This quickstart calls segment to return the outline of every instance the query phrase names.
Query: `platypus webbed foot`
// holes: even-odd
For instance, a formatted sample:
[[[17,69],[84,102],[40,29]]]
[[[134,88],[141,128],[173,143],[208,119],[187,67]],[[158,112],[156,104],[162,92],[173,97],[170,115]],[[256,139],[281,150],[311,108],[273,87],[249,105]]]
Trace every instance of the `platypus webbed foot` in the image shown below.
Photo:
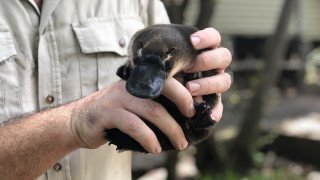
[[[190,144],[196,144],[204,140],[209,136],[210,132],[210,127],[211,127],[217,122],[211,118],[211,108],[207,102],[203,101],[203,102],[194,104],[196,111],[196,112],[195,116],[186,120],[185,125],[186,129],[185,130],[185,135],[187,139]]]
[[[199,103],[197,102],[194,103],[195,110],[196,108],[196,113],[194,117],[187,119],[186,123],[186,127],[191,130],[199,130],[201,129],[210,127],[214,125],[216,121],[211,118],[211,108],[209,104],[207,102],[203,101]]]

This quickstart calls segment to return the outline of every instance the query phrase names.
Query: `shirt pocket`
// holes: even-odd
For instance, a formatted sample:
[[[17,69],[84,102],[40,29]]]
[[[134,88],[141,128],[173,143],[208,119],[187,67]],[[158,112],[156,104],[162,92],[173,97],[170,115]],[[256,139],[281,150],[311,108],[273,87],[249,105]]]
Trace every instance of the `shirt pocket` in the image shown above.
[[[19,93],[19,86],[16,69],[16,64],[13,57],[17,54],[14,45],[8,28],[6,27],[0,26],[0,123],[8,119],[13,118],[17,116],[21,113],[21,109]]]
[[[131,39],[134,34],[139,30],[145,27],[140,18],[138,17],[121,17],[119,18],[91,18],[86,20],[81,23],[73,24],[73,29],[75,33],[79,43],[80,47],[82,53],[86,55],[95,54],[97,62],[98,78],[98,88],[99,90],[105,87],[114,81],[118,79],[116,72],[117,68],[123,64],[127,60],[128,50],[127,51]]]

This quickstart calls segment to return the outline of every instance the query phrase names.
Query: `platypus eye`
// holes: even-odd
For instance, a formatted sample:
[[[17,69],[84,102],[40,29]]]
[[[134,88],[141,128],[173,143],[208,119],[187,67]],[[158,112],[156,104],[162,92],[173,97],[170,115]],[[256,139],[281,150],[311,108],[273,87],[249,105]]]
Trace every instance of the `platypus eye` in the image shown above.
[[[168,55],[172,53],[176,48],[172,47],[174,48],[172,48],[166,52],[166,55]]]

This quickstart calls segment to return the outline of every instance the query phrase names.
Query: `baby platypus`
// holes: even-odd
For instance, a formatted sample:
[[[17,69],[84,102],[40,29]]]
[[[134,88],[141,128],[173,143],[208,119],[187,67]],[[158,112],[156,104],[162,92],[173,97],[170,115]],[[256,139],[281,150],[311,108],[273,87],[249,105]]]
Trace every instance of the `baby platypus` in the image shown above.
[[[182,115],[174,103],[161,94],[164,84],[165,79],[169,77],[179,76],[181,83],[185,85],[188,81],[208,76],[214,75],[216,71],[210,71],[198,73],[183,73],[182,70],[188,66],[194,61],[196,57],[201,51],[195,50],[189,36],[198,30],[194,27],[185,25],[177,25],[171,24],[169,25],[154,25],[138,31],[133,37],[130,43],[128,51],[129,55],[128,60],[125,64],[118,68],[117,75],[126,81],[126,88],[128,92],[134,96],[142,98],[149,98],[163,105],[169,113],[179,124],[182,128],[189,144],[195,144],[204,140],[208,137],[210,128],[215,122],[210,115],[212,110],[215,105],[217,98],[216,94],[205,95],[202,102],[194,102],[196,113],[194,117],[188,118]],[[106,129],[106,137],[110,143],[116,145],[118,150],[130,150],[142,152],[147,152],[140,144],[128,135],[117,129]],[[174,148],[165,134],[160,131],[155,125],[146,120],[142,119],[153,131],[157,137],[163,150],[170,150]]]

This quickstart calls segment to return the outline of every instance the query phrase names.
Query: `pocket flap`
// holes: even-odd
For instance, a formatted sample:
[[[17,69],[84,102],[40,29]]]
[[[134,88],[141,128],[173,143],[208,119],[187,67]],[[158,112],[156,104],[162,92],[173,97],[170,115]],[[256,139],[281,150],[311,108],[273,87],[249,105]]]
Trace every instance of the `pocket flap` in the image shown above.
[[[81,51],[86,54],[88,53],[107,52],[112,52],[116,53],[121,56],[127,56],[127,47],[129,43],[131,38],[135,32],[143,27],[142,23],[137,20],[133,19],[114,19],[110,20],[101,18],[90,18],[84,22],[77,24],[73,24],[72,26],[80,45]]]
[[[0,62],[9,58],[17,54],[11,37],[10,33],[8,28],[1,26],[0,27]]]

